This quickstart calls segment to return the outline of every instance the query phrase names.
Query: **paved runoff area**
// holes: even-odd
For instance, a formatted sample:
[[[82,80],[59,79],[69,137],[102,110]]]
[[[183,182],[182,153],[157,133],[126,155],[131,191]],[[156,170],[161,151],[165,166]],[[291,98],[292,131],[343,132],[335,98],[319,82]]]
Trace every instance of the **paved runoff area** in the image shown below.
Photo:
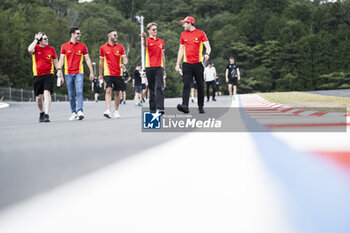
[[[321,95],[331,96],[346,97],[350,97],[350,89],[341,89],[339,90],[325,90],[311,91],[307,91],[307,93],[309,93]]]
[[[227,96],[217,97],[217,102],[205,102],[208,115],[216,107],[240,110],[240,117],[232,119],[232,124],[244,126],[245,130],[226,132],[142,132],[142,110],[130,101],[120,107],[121,119],[107,119],[102,116],[105,109],[104,102],[84,102],[85,119],[81,121],[68,121],[70,115],[68,102],[52,103],[49,123],[38,123],[39,114],[35,103],[10,103],[10,107],[0,108],[0,232],[9,233],[41,233],[111,232],[136,233],[216,233],[220,232],[271,233],[350,233],[350,152],[349,115],[345,113],[322,113],[295,109],[275,103],[270,103],[256,95],[238,95],[234,100]],[[165,105],[175,107],[181,100],[177,99],[166,99]],[[229,110],[220,116],[218,120],[231,116]]]

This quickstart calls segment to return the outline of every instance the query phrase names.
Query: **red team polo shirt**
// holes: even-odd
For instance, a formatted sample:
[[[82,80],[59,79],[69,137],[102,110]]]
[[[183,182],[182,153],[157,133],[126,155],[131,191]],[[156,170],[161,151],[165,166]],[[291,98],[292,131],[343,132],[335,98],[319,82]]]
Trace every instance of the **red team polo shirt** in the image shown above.
[[[150,37],[147,38],[146,57],[146,67],[164,67],[163,60],[163,55],[162,51],[164,50],[164,42],[163,40],[156,37],[156,39],[154,39]]]
[[[120,66],[122,64],[121,60],[123,55],[126,55],[123,45],[115,43],[112,47],[107,41],[107,43],[101,46],[100,49],[100,58],[104,58],[104,76],[122,76],[122,74]]]
[[[192,31],[183,31],[180,37],[180,45],[184,45],[184,62],[191,63],[195,63],[202,62],[203,58],[202,54],[203,50],[203,43],[208,41],[207,37],[204,31],[203,31],[196,29]]]
[[[33,67],[33,72],[34,76],[40,76],[44,75],[53,74],[54,70],[53,59],[57,59],[57,56],[55,51],[53,47],[49,46],[41,47],[38,45],[35,46],[35,51],[32,55]]]
[[[83,73],[83,61],[84,55],[88,55],[88,50],[85,44],[80,42],[75,43],[75,44],[70,41],[69,41],[61,46],[61,55],[65,55],[65,61],[64,59],[65,68],[65,74],[72,74]]]

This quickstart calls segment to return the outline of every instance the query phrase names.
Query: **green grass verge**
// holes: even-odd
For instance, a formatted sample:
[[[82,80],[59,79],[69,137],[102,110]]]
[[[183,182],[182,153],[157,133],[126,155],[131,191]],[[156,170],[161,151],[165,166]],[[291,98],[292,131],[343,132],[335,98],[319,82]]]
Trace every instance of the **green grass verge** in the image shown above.
[[[350,97],[343,97],[327,96],[315,94],[299,92],[272,92],[270,93],[257,93],[262,97],[267,100],[274,103],[284,104],[289,106],[301,108],[309,108],[316,111],[324,111],[328,112],[333,111],[342,111],[341,107],[347,110],[345,111],[350,111]]]

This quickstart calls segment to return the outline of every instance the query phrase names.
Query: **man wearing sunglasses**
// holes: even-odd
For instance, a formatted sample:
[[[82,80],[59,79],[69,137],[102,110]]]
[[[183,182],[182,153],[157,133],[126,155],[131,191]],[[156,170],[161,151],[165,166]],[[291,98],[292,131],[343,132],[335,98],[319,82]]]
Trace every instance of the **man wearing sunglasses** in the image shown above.
[[[60,69],[65,64],[65,77],[69,98],[70,105],[72,114],[69,120],[80,120],[84,119],[83,108],[83,87],[84,75],[83,64],[84,56],[87,65],[90,71],[90,80],[92,81],[94,77],[93,67],[89,56],[87,46],[83,43],[80,42],[81,33],[78,27],[72,27],[69,32],[71,37],[69,41],[61,46],[59,65]],[[62,77],[62,84],[64,83],[64,79]]]
[[[177,107],[178,110],[185,113],[189,113],[189,107],[188,109],[190,91],[193,80],[193,76],[196,80],[198,91],[198,107],[199,113],[205,113],[203,106],[204,106],[204,85],[203,76],[204,68],[203,64],[209,59],[209,55],[211,51],[211,48],[205,32],[195,28],[195,20],[192,16],[188,16],[183,20],[181,20],[183,27],[185,31],[181,33],[180,40],[180,45],[178,53],[177,61],[175,70],[181,74],[180,63],[184,56],[183,65],[182,63],[183,81],[184,85],[183,89],[182,100],[182,104],[178,104]],[[205,46],[206,52],[203,57],[202,50],[203,52],[203,44]]]
[[[36,102],[40,111],[39,122],[50,122],[49,115],[50,108],[51,104],[51,93],[53,92],[54,82],[54,65],[60,75],[62,75],[61,70],[59,69],[57,57],[54,47],[48,46],[48,38],[46,34],[42,32],[38,32],[40,33],[35,34],[34,41],[30,44],[28,48],[28,52],[32,55],[33,67],[33,86],[36,98]],[[43,101],[43,96],[44,98],[45,101]],[[44,103],[44,108],[43,109],[43,104]]]
[[[142,33],[143,43],[146,49],[146,73],[148,85],[150,92],[149,105],[151,111],[158,111],[164,114],[164,96],[163,91],[164,85],[164,81],[163,77],[165,65],[164,48],[164,41],[157,37],[157,24],[154,22],[150,22],[146,28],[149,34],[148,39],[145,33]]]
[[[123,77],[122,79],[123,72],[126,68],[127,63],[127,59],[124,47],[123,45],[117,43],[118,35],[116,30],[109,30],[107,33],[108,40],[106,44],[105,44],[100,47],[99,79],[104,79],[106,86],[106,91],[105,98],[107,109],[103,115],[108,118],[112,117],[111,107],[112,91],[113,88],[115,95],[115,111],[113,115],[114,118],[120,118],[120,115],[118,111],[119,107],[120,96],[120,92],[125,89],[125,83]],[[102,70],[104,75],[102,77]]]

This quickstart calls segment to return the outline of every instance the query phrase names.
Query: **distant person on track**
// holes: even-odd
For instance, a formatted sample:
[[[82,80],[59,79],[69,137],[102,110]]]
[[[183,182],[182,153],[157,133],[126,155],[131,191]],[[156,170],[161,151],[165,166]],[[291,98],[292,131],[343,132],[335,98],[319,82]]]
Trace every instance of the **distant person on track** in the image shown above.
[[[148,82],[145,71],[141,71],[141,75],[142,89],[142,102],[146,103],[144,102],[146,102],[145,99],[147,99],[148,86]]]
[[[59,68],[57,56],[54,48],[48,45],[48,37],[44,32],[40,32],[35,34],[34,41],[30,44],[28,48],[28,52],[32,55],[33,69],[33,85],[34,91],[36,98],[36,102],[40,112],[39,118],[39,122],[50,122],[49,115],[51,103],[51,95],[53,91],[55,81],[54,72],[54,65],[56,69],[59,77],[62,77],[62,72],[60,68]],[[43,102],[45,106],[43,108]]]
[[[95,75],[94,74],[93,68],[88,52],[87,46],[83,43],[80,42],[81,33],[79,27],[72,27],[69,32],[70,34],[70,40],[66,43],[61,46],[61,49],[59,63],[59,68],[62,68],[63,64],[65,65],[65,78],[67,86],[68,93],[71,110],[72,114],[69,120],[84,120],[83,107],[83,103],[84,99],[83,94],[84,72],[83,67],[83,59],[85,58],[86,63],[90,71],[90,81],[92,81]]]
[[[149,92],[150,90],[149,103],[150,111],[158,111],[164,113],[164,96],[163,92],[164,84],[164,70],[165,66],[164,47],[164,41],[156,36],[158,31],[156,22],[150,22],[146,28],[149,35],[147,38],[146,33],[142,33],[143,43],[146,49],[146,75],[148,82]]]
[[[141,65],[137,65],[136,69],[134,70],[133,77],[133,84],[132,84],[135,90],[135,94],[134,101],[136,106],[142,106],[141,101],[142,95],[141,97],[142,88],[141,73],[142,69]]]
[[[215,101],[216,101],[215,95],[216,89],[216,82],[215,80],[217,75],[215,67],[214,67],[212,62],[209,62],[208,66],[204,69],[204,79],[206,83],[207,103],[208,101],[209,103],[209,95],[210,85],[212,88],[212,100]]]
[[[122,91],[120,93],[120,104],[126,104],[126,84],[130,81],[131,77],[130,76],[126,70],[127,69],[123,69],[123,73],[122,77],[125,84],[125,86],[124,86]]]
[[[182,97],[182,104],[178,104],[177,107],[178,110],[184,113],[189,113],[189,107],[188,109],[190,91],[192,83],[193,77],[194,76],[197,83],[198,93],[198,107],[199,113],[205,113],[203,106],[204,106],[204,85],[203,76],[204,68],[203,64],[209,59],[209,55],[211,51],[211,48],[205,32],[195,28],[195,20],[192,16],[188,16],[183,20],[180,21],[183,22],[184,33],[183,31],[180,37],[180,46],[178,51],[177,62],[175,68],[175,70],[181,74],[180,63],[183,57],[184,58],[182,66],[183,78],[183,84],[184,82]],[[203,43],[206,49],[206,52],[203,57],[202,51],[203,49]]]
[[[100,90],[102,87],[100,81],[99,81],[97,76],[95,76],[91,83],[92,90],[94,93],[94,98],[96,103],[98,102],[98,98],[100,94]]]
[[[165,91],[166,87],[166,81],[167,75],[164,69],[163,77],[163,81],[164,85],[162,91],[163,89],[163,93]]]
[[[216,81],[215,79],[216,87],[216,96],[221,96],[220,83],[220,78],[217,74],[216,77]]]
[[[125,50],[123,45],[117,43],[118,35],[116,30],[109,30],[107,33],[108,40],[106,44],[105,44],[100,47],[99,79],[103,79],[106,83],[106,91],[105,98],[107,109],[103,114],[107,119],[112,117],[111,107],[112,91],[113,90],[115,94],[115,100],[114,98],[115,106],[115,110],[113,116],[115,118],[120,118],[120,114],[118,110],[120,101],[119,92],[125,89],[125,85],[124,81],[122,77],[122,70],[126,70],[127,60]],[[103,76],[101,75],[103,71]]]
[[[238,65],[235,62],[234,57],[230,57],[229,59],[229,63],[227,66],[225,75],[226,79],[226,81],[228,84],[228,88],[230,96],[232,96],[232,85],[233,87],[233,97],[235,100],[237,89],[237,84],[239,79],[240,81],[240,73]]]
[[[191,87],[191,102],[194,103],[194,98],[197,98],[198,94],[197,85],[195,78],[193,76],[193,81]]]

